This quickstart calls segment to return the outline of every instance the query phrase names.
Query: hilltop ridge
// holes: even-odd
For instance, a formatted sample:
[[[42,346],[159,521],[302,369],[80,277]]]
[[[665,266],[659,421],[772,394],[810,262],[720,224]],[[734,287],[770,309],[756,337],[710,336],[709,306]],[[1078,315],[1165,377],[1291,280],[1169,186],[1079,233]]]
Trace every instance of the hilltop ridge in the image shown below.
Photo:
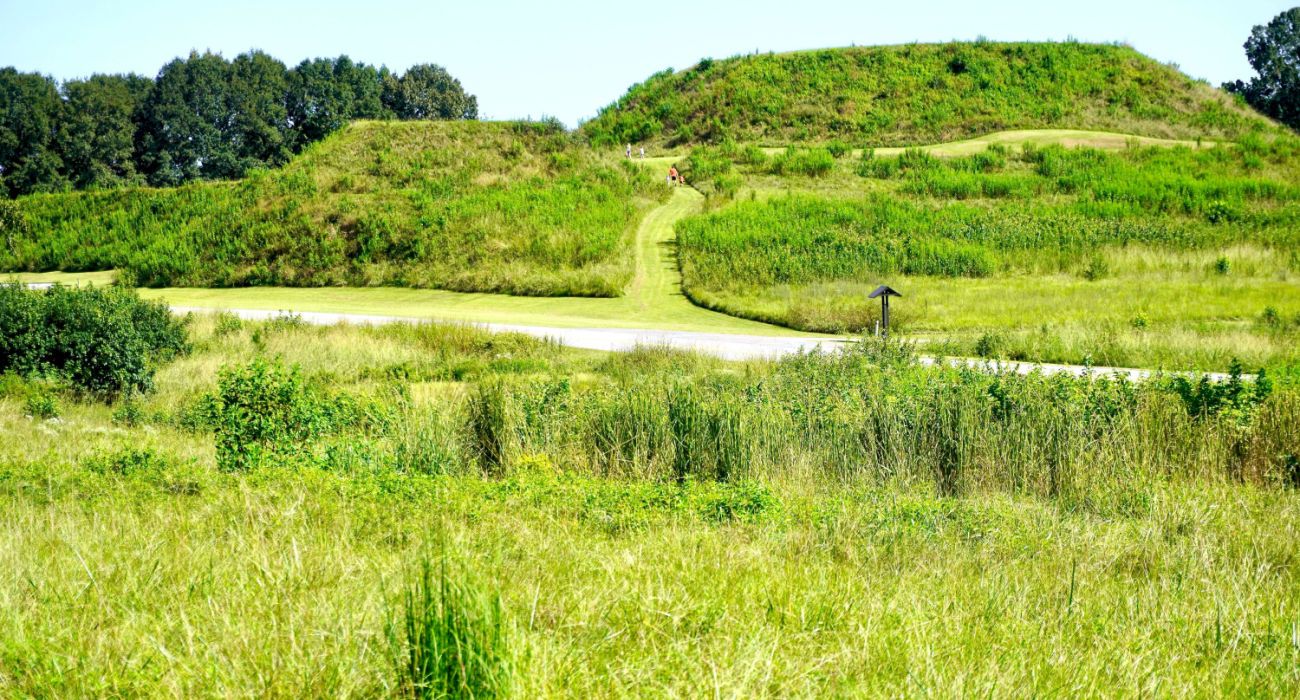
[[[705,59],[686,71],[663,71],[636,85],[581,129],[595,143],[647,142],[680,145],[728,140],[780,144],[843,141],[852,145],[902,146],[956,140],[1004,130],[1056,128],[1106,130],[1159,138],[1234,138],[1251,131],[1275,129],[1274,124],[1223,92],[1125,46],[1075,43],[980,43],[917,44],[826,49],[740,56],[721,60]]]

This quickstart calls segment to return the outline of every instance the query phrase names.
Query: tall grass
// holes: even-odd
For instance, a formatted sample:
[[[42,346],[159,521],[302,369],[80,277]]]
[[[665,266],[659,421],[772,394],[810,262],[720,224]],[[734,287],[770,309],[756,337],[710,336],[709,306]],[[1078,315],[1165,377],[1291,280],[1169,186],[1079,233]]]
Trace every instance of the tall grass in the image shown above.
[[[1271,379],[1225,387],[1171,380],[1135,386],[1122,379],[982,373],[964,369],[923,367],[907,347],[867,345],[842,354],[801,356],[752,367],[743,375],[709,371],[688,377],[670,360],[630,371],[615,364],[574,386],[563,376],[492,374],[434,404],[376,403],[365,395],[333,399],[352,408],[352,422],[337,420],[308,437],[289,435],[262,452],[264,456],[284,455],[296,465],[424,473],[474,471],[497,478],[545,464],[582,473],[683,484],[691,481],[744,482],[804,470],[823,479],[907,483],[946,495],[993,492],[1058,501],[1070,507],[1105,511],[1135,507],[1148,483],[1189,478],[1283,486],[1291,482],[1300,439],[1286,422],[1300,401],[1292,388],[1274,389]],[[232,418],[222,423],[217,437],[243,434]],[[368,448],[363,456],[344,449],[360,439]],[[283,412],[269,406],[258,414],[277,415]]]
[[[113,421],[114,407],[60,393],[61,422],[24,416],[25,379],[0,378],[0,607],[0,695],[365,697],[511,693],[519,697],[742,696],[960,695],[1005,689],[1029,695],[1198,694],[1287,697],[1296,695],[1294,624],[1300,604],[1295,467],[1300,441],[1295,376],[1214,387],[984,374],[920,367],[903,347],[879,346],[840,356],[733,364],[653,348],[605,359],[464,327],[321,328],[197,319],[190,327],[193,352],[160,369],[156,393],[141,397],[135,425]],[[364,420],[329,425],[287,469],[271,462],[236,473],[217,469],[214,429],[184,418],[217,385],[221,366],[244,363],[254,353],[300,366],[303,380],[350,399]],[[479,383],[497,378],[519,450],[502,476],[479,474],[466,406]],[[745,471],[715,482],[719,433],[743,437]],[[672,409],[701,456],[677,482]],[[422,434],[438,443],[424,455],[458,454],[454,469],[411,468]]]
[[[1007,129],[1088,128],[1162,137],[1239,136],[1254,129],[1272,130],[1265,120],[1213,89],[1126,46],[1067,43],[1011,43],[979,42],[833,49],[741,56],[698,64],[681,72],[663,71],[638,84],[582,128],[595,143],[614,144],[647,140],[674,143],[720,142],[727,139],[779,143],[825,143],[845,140],[872,145],[905,145],[948,141]]]
[[[512,687],[514,660],[509,640],[508,626],[499,596],[486,593],[463,572],[450,570],[444,558],[435,567],[426,557],[391,612],[386,632],[393,647],[399,689],[404,696],[421,699],[489,699],[509,696]]]
[[[238,183],[204,183],[175,188],[31,196],[18,201],[28,226],[12,247],[0,251],[0,270],[85,270],[119,268],[122,280],[144,286],[341,285],[403,285],[535,295],[618,296],[631,276],[631,236],[646,202],[664,194],[634,168],[595,153],[564,132],[529,123],[401,123],[361,122],[309,148],[281,170],[258,172]]]
[[[1182,277],[1209,296],[1213,287],[1288,284],[1300,267],[1300,140],[1281,137],[1267,141],[1247,137],[1239,144],[1199,149],[1134,146],[1120,151],[1027,146],[1015,151],[1001,145],[971,156],[940,158],[912,148],[893,158],[865,151],[851,178],[842,168],[818,184],[739,202],[678,222],[679,258],[685,291],[696,303],[730,313],[809,330],[840,332],[870,329],[877,316],[862,294],[887,279],[926,277],[996,279],[1007,288],[1032,286],[1023,275],[1037,275],[1044,290],[1061,286],[1059,280],[1040,277],[1067,275],[1092,282],[1115,277],[1135,286]],[[743,167],[739,148],[725,144],[706,151],[725,161],[757,191],[773,187],[765,168]],[[929,330],[947,330],[947,318],[926,315],[922,307],[908,324]],[[987,332],[1030,332],[1040,323],[1060,320],[1050,315],[1027,318],[1024,328],[987,324]],[[1244,256],[1269,262],[1238,269],[1230,261]],[[1224,322],[1260,312],[1254,305],[1244,305]],[[935,286],[934,279],[912,279],[912,288]],[[1030,353],[1031,360],[1079,359]],[[1179,313],[1200,318],[1200,310],[1189,306]],[[1063,300],[1059,313],[1075,313]],[[1184,362],[1194,367],[1194,352]]]

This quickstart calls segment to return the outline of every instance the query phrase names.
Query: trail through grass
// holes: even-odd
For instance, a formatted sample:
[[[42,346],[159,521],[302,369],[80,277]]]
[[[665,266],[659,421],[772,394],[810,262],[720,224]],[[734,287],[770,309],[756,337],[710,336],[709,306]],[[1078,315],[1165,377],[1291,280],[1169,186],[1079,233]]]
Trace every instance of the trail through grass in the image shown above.
[[[403,316],[454,321],[521,324],[565,328],[595,327],[616,328],[647,328],[741,334],[788,336],[812,335],[758,322],[738,318],[696,307],[682,294],[672,230],[678,220],[699,210],[704,198],[690,187],[677,187],[667,203],[647,213],[636,234],[636,273],[624,296],[616,298],[561,297],[546,298],[387,287],[362,288],[344,287],[308,288],[259,287],[220,289],[196,288],[141,289],[142,297],[166,300],[175,306],[310,311]],[[656,178],[662,164],[665,171],[670,158],[646,159]]]

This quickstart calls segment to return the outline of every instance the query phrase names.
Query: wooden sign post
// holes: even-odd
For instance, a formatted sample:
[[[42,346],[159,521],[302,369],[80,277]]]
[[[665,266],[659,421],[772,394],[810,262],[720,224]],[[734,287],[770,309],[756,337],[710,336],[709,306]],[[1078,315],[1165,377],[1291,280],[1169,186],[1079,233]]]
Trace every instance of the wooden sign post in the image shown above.
[[[889,298],[892,296],[902,296],[900,293],[885,285],[881,285],[869,294],[869,298],[880,298],[882,305],[882,313],[880,326],[883,337],[887,338],[889,331]]]

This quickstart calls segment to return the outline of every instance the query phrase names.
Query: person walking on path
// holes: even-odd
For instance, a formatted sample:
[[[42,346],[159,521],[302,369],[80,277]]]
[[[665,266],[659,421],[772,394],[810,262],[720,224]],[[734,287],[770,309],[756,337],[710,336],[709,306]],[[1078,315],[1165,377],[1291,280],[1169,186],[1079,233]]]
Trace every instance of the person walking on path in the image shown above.
[[[669,180],[670,184],[675,184],[678,182],[679,174],[675,164],[670,166],[669,175]]]
[[[632,156],[632,147],[630,143],[627,143],[625,151],[625,156],[630,159]]]
[[[639,155],[641,159],[645,159],[645,149],[642,145],[639,149]]]

